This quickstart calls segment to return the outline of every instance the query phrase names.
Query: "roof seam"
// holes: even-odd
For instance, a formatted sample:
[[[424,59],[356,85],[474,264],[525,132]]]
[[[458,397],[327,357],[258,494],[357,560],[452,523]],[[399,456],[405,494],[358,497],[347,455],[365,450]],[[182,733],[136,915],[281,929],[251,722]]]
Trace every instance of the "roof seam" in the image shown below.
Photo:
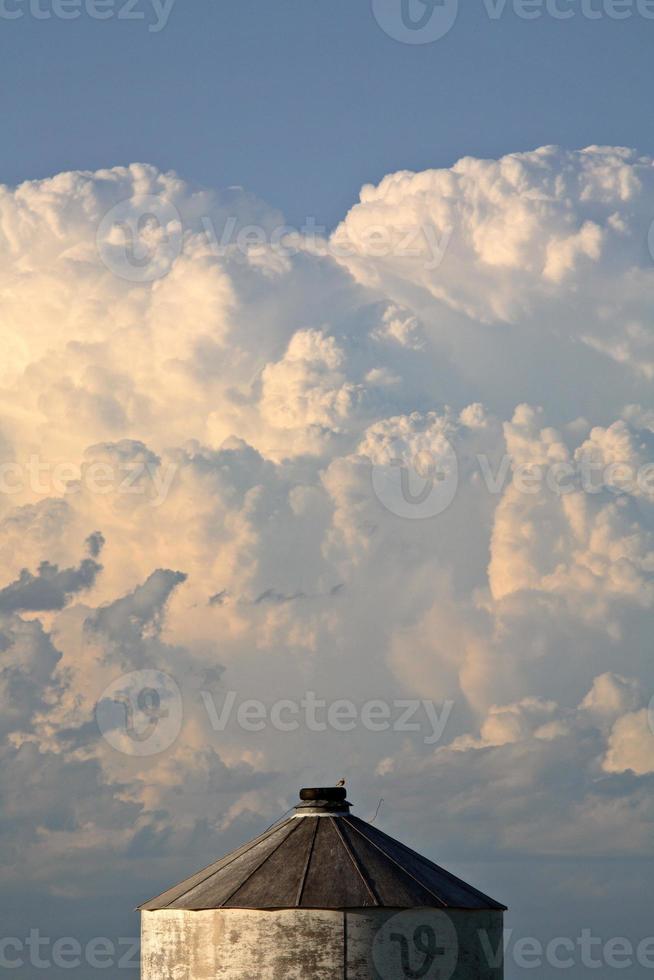
[[[352,823],[347,818],[343,818],[348,825],[366,841],[400,869],[403,874],[409,877],[419,885],[422,889],[430,894],[439,902],[442,907],[448,907],[448,903],[438,896],[432,889],[422,882],[389,854],[372,840],[364,834]]]
[[[224,898],[219,907],[226,907],[227,904],[238,892],[263,866],[279,849],[292,835],[300,824],[298,823],[291,827],[290,831],[264,858],[252,871],[246,878],[239,883],[235,889]]]
[[[360,864],[346,839],[338,826],[338,820],[331,820],[334,826],[346,852],[372,898],[375,905],[380,906],[383,904],[361,869]]]
[[[216,863],[221,865],[221,861],[215,862],[208,874],[200,880],[181,893],[164,907],[170,907],[171,904],[180,900],[201,885],[215,874],[223,870],[271,836],[283,826],[283,824],[274,828],[252,841],[250,846],[238,849],[235,853],[233,857],[219,868],[216,868]],[[289,833],[285,835],[280,844],[286,841],[295,828],[289,820]],[[156,898],[150,901],[156,901]]]
[[[459,886],[464,890],[472,893],[481,899],[488,902],[495,908],[507,910],[507,907],[449,871],[410,847],[401,841],[390,837],[378,828],[364,822],[350,815],[348,821],[358,821],[371,828],[373,833],[389,840],[392,844],[419,861],[428,865],[429,867]],[[372,844],[373,840],[363,833],[359,831],[364,838]],[[383,853],[388,853],[378,845],[378,849]],[[356,829],[356,824],[352,822],[352,827]]]
[[[346,907],[394,907],[399,895],[405,899],[396,907],[407,907],[405,898],[441,908],[485,908],[506,910],[505,906],[410,847],[353,815],[324,813],[331,829],[316,819],[309,828],[304,820],[283,818],[255,839],[191,876],[187,880],[139,906],[141,911],[187,908],[267,907],[304,908],[304,896],[309,886],[312,899],[320,892],[327,904],[314,907],[345,907],[333,905],[343,891],[337,880],[349,882],[346,891],[358,899],[361,905]],[[312,884],[317,864],[333,883],[315,893]],[[348,859],[336,876],[330,868],[340,849],[344,849]],[[287,843],[301,824],[305,830],[286,848]],[[273,858],[271,872],[265,869],[266,862]],[[361,851],[357,850],[357,838],[362,840]],[[292,867],[286,866],[287,855],[292,861]],[[282,897],[280,874],[284,881]],[[275,857],[281,848],[282,858]],[[265,854],[257,856],[257,849]],[[358,891],[362,882],[364,891]]]
[[[300,908],[302,898],[308,875],[309,867],[313,853],[319,825],[319,821],[316,820],[305,864],[298,889],[296,901],[296,906]]]

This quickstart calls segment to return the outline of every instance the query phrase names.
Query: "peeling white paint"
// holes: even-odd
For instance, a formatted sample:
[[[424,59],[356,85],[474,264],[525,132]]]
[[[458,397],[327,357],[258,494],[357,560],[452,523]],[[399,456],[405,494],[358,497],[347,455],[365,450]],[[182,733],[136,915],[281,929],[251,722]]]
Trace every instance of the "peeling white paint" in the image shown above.
[[[298,909],[269,911],[228,909],[202,911],[165,910],[142,913],[142,980],[341,980],[402,980],[401,953],[400,935],[405,934],[412,965],[426,962],[420,945],[412,947],[416,929],[431,930],[438,935],[438,958],[424,980],[501,980],[503,967],[489,963],[483,949],[501,949],[503,916],[501,912],[421,909],[411,910],[368,909],[351,911]],[[488,938],[484,947],[479,939],[482,933]]]

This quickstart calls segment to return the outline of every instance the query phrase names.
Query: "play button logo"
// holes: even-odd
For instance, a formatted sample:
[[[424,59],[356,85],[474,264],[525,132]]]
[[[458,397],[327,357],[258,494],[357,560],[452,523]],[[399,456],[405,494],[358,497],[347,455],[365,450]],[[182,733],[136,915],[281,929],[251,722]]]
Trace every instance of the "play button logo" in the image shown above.
[[[458,13],[458,0],[372,0],[372,11],[379,25],[388,36],[403,43],[414,44],[432,43],[444,37],[454,26]]]

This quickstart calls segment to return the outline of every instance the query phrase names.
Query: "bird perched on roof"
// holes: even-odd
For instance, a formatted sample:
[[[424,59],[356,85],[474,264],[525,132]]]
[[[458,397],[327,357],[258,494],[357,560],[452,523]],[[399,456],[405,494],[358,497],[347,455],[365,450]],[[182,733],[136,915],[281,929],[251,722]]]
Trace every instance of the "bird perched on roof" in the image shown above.
[[[345,786],[346,782],[345,778],[341,778],[336,784],[337,787],[341,787]]]

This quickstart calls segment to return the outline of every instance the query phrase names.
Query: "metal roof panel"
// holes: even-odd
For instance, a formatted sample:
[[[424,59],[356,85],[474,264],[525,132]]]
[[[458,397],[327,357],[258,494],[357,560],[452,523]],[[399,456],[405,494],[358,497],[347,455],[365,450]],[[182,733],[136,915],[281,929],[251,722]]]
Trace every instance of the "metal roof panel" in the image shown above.
[[[369,824],[349,814],[350,806],[341,787],[304,791],[296,814],[268,830],[264,834],[141,906],[142,911],[169,909],[200,910],[225,907],[250,909],[297,908],[337,909],[374,907],[405,908],[423,907],[501,910],[505,907],[426,858]]]

